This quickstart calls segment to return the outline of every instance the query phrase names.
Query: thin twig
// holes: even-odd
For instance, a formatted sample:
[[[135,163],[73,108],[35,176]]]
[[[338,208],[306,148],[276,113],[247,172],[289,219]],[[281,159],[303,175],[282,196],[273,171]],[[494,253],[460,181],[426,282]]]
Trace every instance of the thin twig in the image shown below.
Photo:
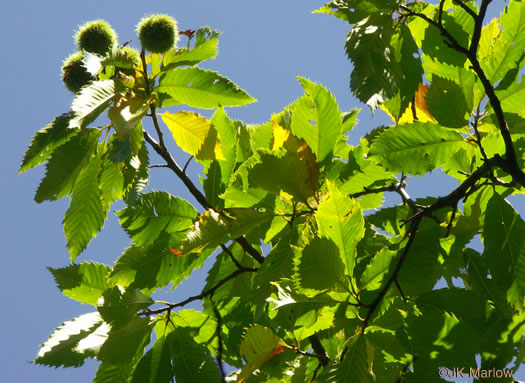
[[[476,12],[467,6],[463,1],[459,0],[453,0],[453,4],[454,3],[458,5],[465,11],[475,20],[478,18],[478,14],[476,14]]]
[[[166,161],[167,165],[179,178],[185,185],[196,200],[206,209],[214,209],[202,193],[193,183],[178,165],[169,152],[166,147],[162,147],[147,131],[144,131],[144,138],[157,153]],[[235,241],[261,265],[264,261],[264,257],[254,248],[247,241],[244,237],[238,237]]]
[[[238,269],[242,269],[243,267],[237,260],[234,256],[232,252],[223,244],[220,245],[220,246],[225,253],[229,256]]]
[[[246,272],[256,272],[259,270],[256,268],[247,268],[243,267],[242,269],[239,269],[220,281],[215,285],[207,290],[203,291],[199,294],[188,298],[180,302],[168,305],[167,307],[159,308],[161,309],[151,310],[147,309],[140,312],[140,315],[145,315],[147,316],[160,314],[175,309],[173,308],[182,307],[190,303],[207,297],[212,295],[216,290],[227,282]]]
[[[222,318],[218,309],[213,301],[213,295],[209,295],[209,299],[217,321],[217,326],[216,331],[218,339],[218,349],[217,362],[221,376],[222,382],[226,382],[226,374],[224,368],[223,355],[223,351],[222,328]]]

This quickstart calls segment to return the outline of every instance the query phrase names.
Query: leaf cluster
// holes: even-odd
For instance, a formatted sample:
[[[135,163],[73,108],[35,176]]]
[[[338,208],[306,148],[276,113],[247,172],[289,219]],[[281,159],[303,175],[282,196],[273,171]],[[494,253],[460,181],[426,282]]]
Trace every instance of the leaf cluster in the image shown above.
[[[524,358],[525,222],[505,198],[524,191],[525,83],[520,81],[525,47],[525,2],[511,0],[499,18],[487,24],[484,20],[489,1],[441,0],[439,4],[399,1],[334,0],[316,11],[335,16],[351,25],[345,48],[354,65],[349,90],[373,109],[380,107],[392,117],[393,125],[374,128],[355,145],[349,145],[347,135],[357,123],[358,109],[343,112],[328,88],[301,76],[297,78],[305,94],[260,125],[230,119],[225,107],[242,106],[256,101],[232,81],[215,72],[199,68],[198,63],[216,57],[219,34],[207,27],[186,32],[188,47],[147,55],[143,48],[139,61],[117,45],[105,58],[91,56],[98,78],[75,95],[70,112],[58,117],[37,133],[23,158],[21,173],[46,162],[46,173],[35,195],[36,202],[71,198],[63,221],[71,265],[50,270],[63,294],[95,309],[59,326],[41,348],[34,363],[52,366],[81,366],[87,357],[101,361],[94,382],[236,381],[241,382],[440,382],[440,366],[517,371]],[[126,205],[116,214],[132,243],[112,265],[74,262],[103,225],[112,204],[119,199]],[[151,148],[201,205],[197,207],[165,191],[147,191]],[[176,287],[209,257],[214,259],[202,291],[179,302],[155,301],[151,295],[160,290]],[[432,171],[442,171],[459,185],[448,194],[414,201],[407,191],[411,182]],[[170,131],[177,146],[202,166],[201,186],[194,183],[166,148],[166,133]],[[399,194],[403,203],[385,208],[384,193]],[[183,309],[195,300],[203,303],[202,311]],[[194,109],[214,109],[211,119],[198,114]],[[143,119],[152,119],[153,133],[143,128]],[[95,126],[105,114],[110,123]],[[482,242],[481,249],[470,244],[478,237]],[[235,370],[227,376],[225,363]]]

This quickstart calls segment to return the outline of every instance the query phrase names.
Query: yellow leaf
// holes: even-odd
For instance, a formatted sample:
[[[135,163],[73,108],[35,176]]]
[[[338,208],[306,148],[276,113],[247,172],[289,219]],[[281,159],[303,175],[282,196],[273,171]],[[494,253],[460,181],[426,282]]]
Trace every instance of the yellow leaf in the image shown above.
[[[417,119],[422,122],[435,122],[435,120],[428,110],[426,106],[425,98],[429,87],[430,86],[420,83],[417,91],[415,95],[416,106],[415,110],[416,110]],[[414,121],[413,109],[413,104],[411,101],[403,114],[399,119],[398,124],[405,123],[410,123]],[[394,121],[392,114],[381,104],[381,109],[387,113],[392,119]]]
[[[277,150],[283,147],[284,144],[287,140],[290,135],[290,132],[281,127],[279,124],[272,120],[273,130],[273,145],[272,150]]]

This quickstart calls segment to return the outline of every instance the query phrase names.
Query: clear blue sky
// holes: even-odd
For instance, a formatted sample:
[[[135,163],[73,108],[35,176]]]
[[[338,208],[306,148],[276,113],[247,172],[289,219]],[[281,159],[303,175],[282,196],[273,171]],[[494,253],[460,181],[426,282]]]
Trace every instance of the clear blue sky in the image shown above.
[[[90,362],[78,369],[52,369],[30,364],[40,344],[46,340],[52,330],[61,322],[92,310],[62,296],[45,266],[62,267],[69,263],[61,223],[67,204],[67,199],[52,203],[35,204],[33,195],[44,172],[44,166],[15,177],[23,154],[35,131],[43,127],[57,115],[68,111],[72,96],[64,88],[60,80],[60,69],[63,59],[75,50],[72,37],[78,25],[90,20],[102,18],[110,22],[118,33],[120,42],[135,40],[129,45],[138,47],[134,29],[137,22],[145,13],[167,13],[177,18],[181,30],[208,25],[222,32],[219,58],[204,65],[230,78],[260,101],[245,108],[228,108],[230,116],[252,123],[263,122],[303,93],[295,77],[300,75],[325,85],[334,93],[342,110],[361,106],[360,124],[351,137],[355,142],[365,131],[389,121],[379,112],[374,116],[349,93],[348,83],[351,66],[344,54],[343,45],[348,28],[344,23],[325,15],[312,15],[311,11],[323,5],[324,1],[312,0],[252,1],[135,1],[63,1],[35,2],[24,0],[2,1],[2,23],[0,27],[0,40],[2,48],[1,72],[1,100],[3,140],[0,167],[3,186],[0,192],[4,207],[0,223],[1,254],[0,265],[2,270],[0,327],[3,333],[0,354],[2,369],[0,381],[4,383],[37,382],[89,382],[96,371],[96,362]],[[78,260],[92,260],[111,264],[130,241],[119,228],[116,218],[110,216],[103,231]],[[415,197],[447,193],[455,185],[435,175],[409,181],[408,190]],[[166,190],[190,199],[182,185],[166,169],[152,169],[152,188]],[[200,291],[203,273],[195,279],[162,299],[174,301]],[[503,2],[494,2],[491,10],[494,17]],[[178,155],[178,162],[184,162],[187,157]]]

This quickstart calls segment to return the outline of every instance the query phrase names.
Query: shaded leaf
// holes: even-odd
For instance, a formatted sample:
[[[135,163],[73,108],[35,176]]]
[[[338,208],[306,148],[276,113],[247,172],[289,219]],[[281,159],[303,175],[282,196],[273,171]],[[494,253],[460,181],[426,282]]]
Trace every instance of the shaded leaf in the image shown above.
[[[169,345],[175,379],[181,382],[221,382],[221,378],[219,371],[215,362],[205,348],[195,342],[190,329],[178,327],[167,336],[167,342]]]
[[[106,218],[107,213],[102,204],[98,182],[98,175],[102,160],[98,157],[92,160],[79,176],[74,186],[69,207],[64,218],[64,233],[67,240],[67,244],[70,255],[72,261],[82,252],[90,241],[98,232],[102,227]]]
[[[120,223],[136,244],[141,245],[153,244],[163,232],[168,233],[181,232],[190,228],[193,221],[197,216],[197,210],[186,201],[180,198],[173,196],[166,192],[152,191],[152,192],[141,194],[137,201],[133,205],[129,205],[124,209],[116,213],[120,219]]]
[[[33,363],[57,367],[61,366],[66,367],[77,367],[82,365],[87,357],[93,355],[89,353],[87,346],[77,350],[80,341],[89,339],[90,344],[93,346],[102,344],[105,340],[105,336],[96,336],[95,332],[100,328],[107,328],[98,312],[91,312],[80,316],[57,327],[48,340],[42,345]]]
[[[294,249],[295,253],[294,262],[294,279],[300,292],[310,296],[331,289],[342,277],[344,273],[345,267],[340,255],[340,251],[335,242],[330,239],[316,237],[307,245],[303,249],[299,248]]]
[[[36,132],[30,145],[26,151],[19,171],[18,172],[19,174],[43,163],[48,159],[55,149],[59,147],[69,140],[81,130],[67,128],[71,119],[71,114],[64,114],[59,116],[58,116],[44,128]]]
[[[251,183],[271,193],[278,195],[283,191],[289,194],[299,201],[304,202],[308,200],[314,193],[317,188],[317,178],[311,175],[317,176],[315,169],[310,168],[310,161],[299,153],[294,153],[283,150],[277,152],[273,152],[265,150],[259,150],[260,161],[249,170],[249,179]]]
[[[236,208],[228,209],[228,216],[216,212],[212,210],[208,210],[203,213],[195,224],[193,230],[187,234],[187,239],[182,244],[180,250],[185,254],[193,252],[199,252],[205,249],[214,249],[221,244],[228,242],[248,233],[260,225],[271,220],[273,215],[266,213],[260,213],[251,209]]]
[[[122,326],[113,327],[108,334],[108,338],[101,348],[97,359],[110,364],[119,365],[125,365],[129,363],[138,355],[142,355],[144,349],[150,341],[151,330],[153,326],[148,318],[140,318],[136,317],[131,320]]]
[[[34,197],[36,202],[42,202],[46,200],[54,200],[59,199],[71,193],[74,184],[77,177],[88,161],[96,146],[101,131],[97,129],[86,129],[77,134],[66,143],[55,150],[52,155],[46,166],[46,174],[39,186]]]
[[[65,296],[78,301],[84,304],[96,305],[98,300],[107,287],[106,277],[110,270],[108,266],[96,263],[84,263],[80,264],[75,264],[62,268],[55,269],[48,267],[48,269],[54,276],[56,284]]]
[[[82,128],[86,127],[98,117],[109,105],[112,99],[115,95],[115,82],[112,80],[106,80],[102,81],[95,81],[83,88],[73,101],[71,108],[73,113],[73,117],[68,126]]]
[[[339,191],[335,184],[328,181],[328,194],[319,205],[315,216],[319,227],[319,232],[321,236],[328,238],[335,242],[339,249],[341,258],[345,266],[346,272],[351,275],[355,264],[355,247],[364,235],[364,220],[359,203],[354,199],[349,198]]]

